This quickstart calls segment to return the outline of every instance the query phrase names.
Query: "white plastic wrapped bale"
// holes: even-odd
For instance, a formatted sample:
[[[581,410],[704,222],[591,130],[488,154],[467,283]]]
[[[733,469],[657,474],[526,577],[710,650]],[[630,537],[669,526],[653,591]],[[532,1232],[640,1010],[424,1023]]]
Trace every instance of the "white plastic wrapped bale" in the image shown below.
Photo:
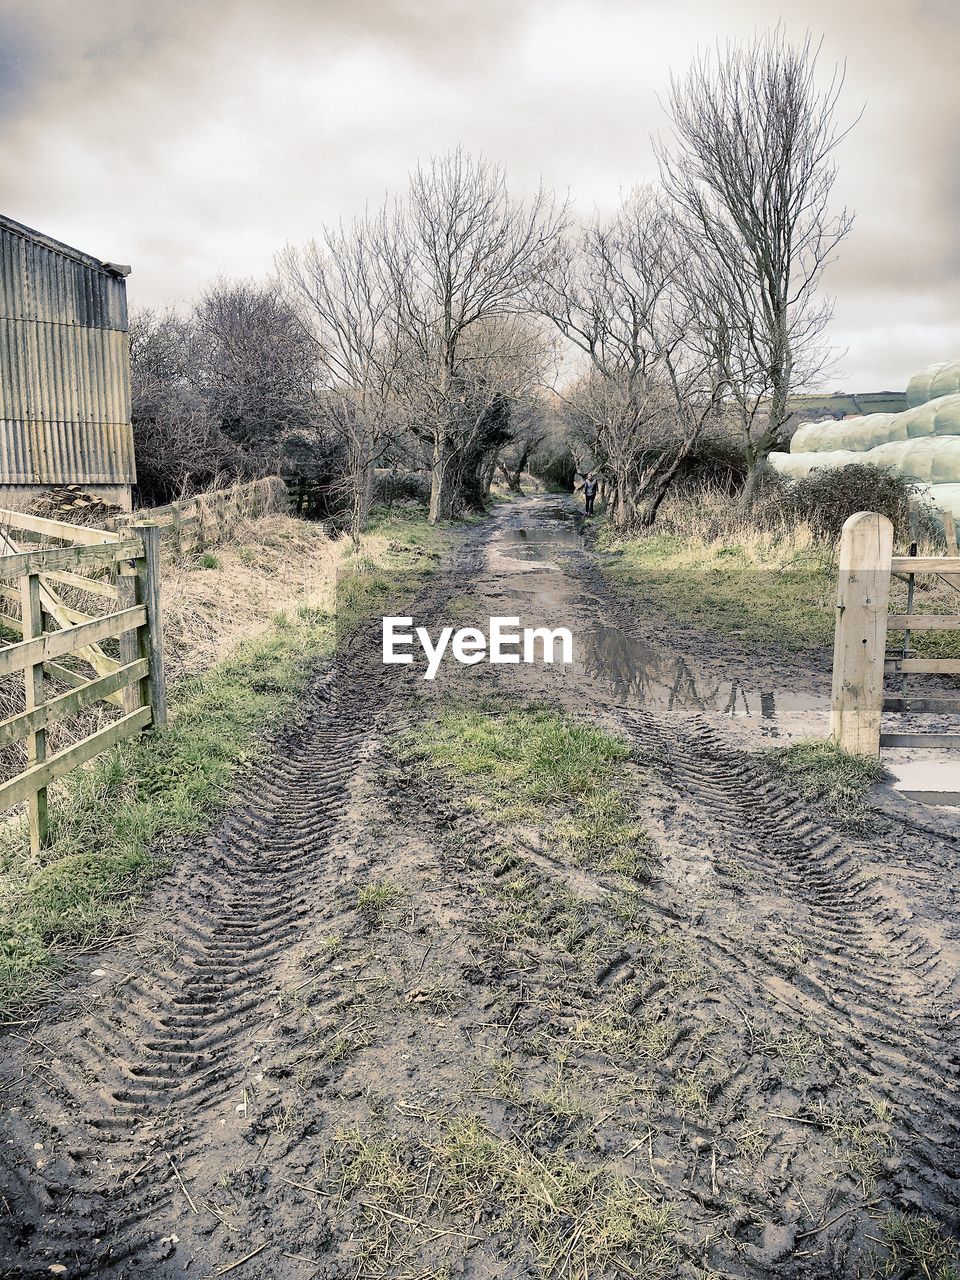
[[[957,394],[960,390],[960,359],[950,361],[940,362],[929,366],[911,379],[906,392],[908,406],[912,408],[938,397]]]
[[[960,527],[960,482],[950,484],[933,484],[924,491],[923,497],[941,511],[949,511],[953,514],[956,524]]]
[[[887,469],[907,479],[936,484],[960,482],[960,437],[935,437],[929,436],[912,440],[891,442],[877,447],[859,456],[860,461]]]
[[[804,479],[813,469],[836,468],[851,463],[864,462],[864,455],[858,452],[847,450],[798,453],[772,452],[768,459],[770,464],[776,471],[790,479]]]
[[[960,483],[960,437],[927,436],[914,439],[890,441],[863,452],[850,450],[816,451],[804,453],[771,453],[769,460],[774,469],[792,479],[803,478],[816,468],[834,468],[855,463],[874,465],[902,476],[906,479],[935,484]]]
[[[933,376],[931,384],[931,397],[936,398],[960,394],[960,358],[947,364]]]
[[[841,420],[830,419],[804,424],[795,432],[790,445],[790,453],[799,453],[846,450],[861,452],[888,441],[909,438],[904,414],[880,413],[872,415],[860,415]]]
[[[931,400],[900,413],[885,413],[853,417],[841,421],[829,420],[805,424],[798,429],[791,441],[790,453],[797,454],[812,452],[846,450],[865,452],[887,443],[936,436],[960,436],[960,393]]]

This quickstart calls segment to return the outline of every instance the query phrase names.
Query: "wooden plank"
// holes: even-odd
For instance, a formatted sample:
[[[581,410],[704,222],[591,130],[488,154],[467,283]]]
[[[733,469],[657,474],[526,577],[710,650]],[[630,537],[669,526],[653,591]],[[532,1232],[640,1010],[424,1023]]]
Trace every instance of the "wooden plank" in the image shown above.
[[[960,659],[951,659],[896,658],[885,660],[885,670],[889,672],[939,674],[960,674]]]
[[[22,597],[21,614],[25,641],[35,641],[43,634],[43,616],[39,575],[34,574],[23,578],[21,584]],[[49,822],[47,793],[45,785],[32,789],[29,799],[28,822],[30,835],[31,853],[38,855],[48,842]],[[43,662],[37,661],[24,669],[25,714],[37,713],[46,717]],[[47,759],[45,718],[43,724],[29,729],[27,745],[28,772],[42,767]]]
[[[954,696],[946,695],[888,695],[883,701],[883,711],[917,714],[945,714],[960,713],[960,693]]]
[[[103,728],[77,744],[51,757],[42,764],[28,770],[0,786],[0,812],[28,799],[38,788],[45,787],[50,783],[146,726],[150,723],[151,712],[149,707],[143,707]]]
[[[919,631],[942,630],[955,630],[960,629],[960,615],[945,615],[918,613],[888,614],[887,625],[887,630],[904,630]]]
[[[31,573],[47,574],[53,571],[82,569],[89,567],[107,567],[120,560],[135,558],[142,553],[142,541],[138,538],[128,538],[110,545],[58,548],[4,555],[0,555],[0,579],[12,579],[24,577]]]
[[[101,545],[118,541],[119,534],[91,526],[80,526],[57,520],[43,518],[0,508],[0,524],[14,529],[25,530],[80,545]]]
[[[132,574],[125,575],[117,572],[116,579],[120,608],[134,607],[137,603],[137,580],[144,571],[144,559],[141,557],[132,562]],[[121,662],[127,666],[140,658],[140,633],[136,631],[128,631],[119,636],[119,650]],[[125,687],[123,691],[123,710],[128,714],[144,705],[141,686],[142,682]],[[131,562],[124,562],[124,568],[130,570]]]
[[[43,610],[49,614],[62,626],[68,626],[90,621],[94,615],[88,614],[64,604],[57,598],[44,589],[44,585],[41,579],[40,587]],[[13,588],[0,586],[0,598],[19,604],[21,599],[21,593]]]
[[[947,547],[947,554],[951,556],[960,556],[960,546],[958,546],[957,536],[954,517],[951,511],[945,510],[943,513],[943,520],[945,539]]]
[[[0,649],[0,676],[9,675],[37,662],[46,662],[76,651],[81,647],[114,637],[131,628],[143,626],[147,619],[147,612],[141,605],[59,631],[45,633],[42,637],[25,641]]]
[[[960,557],[946,556],[895,556],[890,559],[892,572],[921,573],[955,573],[960,572]]]
[[[888,747],[913,747],[940,748],[951,748],[960,749],[960,734],[921,733],[881,733],[880,745]]]
[[[55,662],[49,661],[44,664],[47,674],[63,683],[76,688],[82,687],[89,682],[89,677]]]
[[[48,578],[78,590],[116,601],[118,597],[116,588],[104,580],[63,571],[55,571],[43,575]]]
[[[876,513],[860,512],[846,519],[840,542],[830,729],[830,735],[842,749],[856,755],[878,756],[885,652],[893,529],[890,519]]]
[[[74,690],[46,700],[44,704],[0,722],[0,746],[21,739],[29,733],[44,728],[54,721],[73,714],[144,677],[148,670],[148,662],[139,659],[93,681],[82,680]]]
[[[160,545],[161,531],[155,526],[147,524],[138,526],[144,545],[143,571],[136,580],[138,604],[145,608],[147,625],[139,632],[140,656],[149,661],[149,675],[142,690],[145,700],[152,706],[154,727],[162,729],[167,725],[167,712],[162,635],[162,622],[160,592]]]

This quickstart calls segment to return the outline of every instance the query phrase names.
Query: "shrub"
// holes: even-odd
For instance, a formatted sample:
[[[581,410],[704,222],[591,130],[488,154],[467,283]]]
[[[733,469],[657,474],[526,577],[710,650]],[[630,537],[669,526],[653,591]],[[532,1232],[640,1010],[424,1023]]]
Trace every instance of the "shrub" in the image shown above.
[[[430,477],[424,473],[391,471],[378,473],[375,480],[374,493],[374,501],[389,506],[399,502],[412,501],[428,507],[430,499]]]
[[[797,519],[806,521],[821,535],[831,540],[838,539],[844,523],[849,516],[861,511],[874,511],[887,516],[893,523],[897,542],[905,542],[910,534],[910,503],[915,502],[918,508],[918,532],[920,540],[939,538],[940,524],[935,511],[919,497],[921,486],[873,465],[856,463],[841,467],[815,470],[804,479],[783,483],[782,500]]]
[[[731,436],[720,431],[704,433],[683,461],[675,481],[675,487],[681,492],[698,489],[705,485],[733,494],[739,491],[745,480],[748,468],[745,452],[742,444]]]

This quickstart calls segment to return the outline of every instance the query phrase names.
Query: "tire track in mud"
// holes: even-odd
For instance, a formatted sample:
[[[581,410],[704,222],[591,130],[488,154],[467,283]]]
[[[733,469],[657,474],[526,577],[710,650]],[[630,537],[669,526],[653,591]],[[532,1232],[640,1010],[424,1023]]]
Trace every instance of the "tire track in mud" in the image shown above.
[[[564,865],[517,834],[506,848],[503,833],[452,795],[409,780],[392,801],[400,816],[426,818],[460,871],[496,885],[518,876],[534,876],[543,904],[538,926],[549,950],[510,943],[522,956],[523,983],[510,985],[495,968],[487,974],[487,985],[502,988],[508,1051],[527,1057],[545,1052],[530,1045],[546,1036],[557,1052],[595,1074],[598,1095],[614,1063],[605,1050],[567,1043],[570,1031],[610,1016],[657,1036],[656,1060],[643,1059],[643,1069],[655,1084],[658,1102],[638,1115],[650,1135],[650,1167],[666,1200],[678,1207],[694,1240],[707,1210],[717,1231],[711,1255],[697,1260],[742,1277],[855,1275],[848,1253],[862,1254],[875,1227],[866,1197],[835,1173],[836,1184],[824,1183],[824,1156],[805,1161],[806,1134],[813,1132],[829,1153],[832,1126],[870,1124],[867,1099],[879,1096],[890,1103],[893,1144],[877,1138],[875,1176],[893,1198],[949,1223],[956,1218],[957,1072],[936,1009],[947,978],[931,1001],[892,998],[906,971],[930,978],[931,952],[910,942],[904,922],[858,876],[854,851],[822,830],[818,813],[771,782],[766,770],[720,743],[703,725],[679,745],[676,723],[644,714],[623,718],[623,733],[660,757],[658,768],[689,794],[704,835],[715,822],[773,886],[796,859],[785,893],[813,904],[802,930],[811,955],[788,977],[767,953],[727,930],[726,913],[688,905],[656,875],[642,890],[643,940],[618,940],[610,913],[616,877]],[[767,996],[788,1029],[812,1026],[831,1059],[829,1069],[814,1063],[812,1080],[771,1077],[753,1043],[758,992]],[[763,1187],[745,1180],[735,1148],[757,1106],[785,1122],[771,1130]],[[662,938],[669,931],[710,967],[700,987],[688,989],[651,960],[649,937]],[[708,1065],[704,1109],[692,1113],[678,1099],[677,1082]],[[573,932],[561,896],[594,886]],[[594,954],[592,974],[577,975],[561,957]],[[628,1150],[638,1145],[624,1105],[618,1145]],[[788,837],[764,814],[777,800]],[[830,899],[843,901],[849,919],[839,926]],[[805,874],[799,848],[824,864]],[[806,1196],[818,1209],[798,1218]],[[638,1063],[618,1064],[630,1074]]]
[[[131,1257],[143,1258],[163,1234],[138,1236],[130,1231],[141,1219],[160,1216],[180,1190],[172,1166],[164,1171],[162,1156],[175,1149],[179,1163],[197,1153],[191,1131],[232,1072],[236,1040],[257,1018],[266,997],[265,982],[275,957],[294,939],[324,872],[327,839],[346,805],[360,745],[372,722],[371,682],[350,681],[350,716],[340,710],[345,691],[335,690],[325,711],[309,720],[254,783],[256,799],[231,812],[216,837],[206,842],[207,862],[198,874],[189,919],[180,930],[177,968],[127,984],[111,1019],[88,1018],[85,1039],[74,1041],[72,1061],[64,1057],[47,1074],[59,1099],[79,1106],[80,1140],[60,1166],[45,1170],[29,1232],[28,1252],[46,1255],[40,1269],[69,1259],[72,1275],[102,1274]],[[119,1215],[114,1204],[123,1175],[77,1190],[87,1179],[86,1152],[106,1146],[112,1163],[130,1172],[156,1154],[163,1185],[130,1186]],[[149,1118],[166,1113],[168,1137],[155,1143],[143,1134]],[[37,1192],[20,1185],[19,1214]],[[93,1106],[88,1098],[90,1078],[98,1082]],[[18,1164],[23,1170],[32,1164],[25,1149]],[[305,797],[291,806],[289,795]]]
[[[521,837],[507,850],[495,827],[464,807],[456,790],[407,781],[384,796],[414,843],[422,834],[448,850],[449,885],[469,924],[456,942],[484,959],[475,976],[508,1047],[546,1077],[561,1051],[571,1054],[601,1097],[610,1089],[611,1056],[572,1038],[585,1019],[627,1024],[654,1047],[627,1064],[650,1092],[626,1095],[601,1132],[608,1150],[628,1150],[642,1141],[640,1171],[681,1214],[687,1242],[711,1240],[680,1275],[702,1275],[707,1262],[734,1276],[832,1278],[854,1274],[848,1254],[875,1225],[849,1183],[837,1193],[822,1183],[826,1162],[807,1153],[807,1133],[828,1148],[817,1105],[843,1108],[847,1094],[879,1093],[889,1101],[903,1160],[879,1177],[903,1201],[949,1220],[957,1205],[957,1026],[940,1015],[956,1005],[956,984],[915,922],[862,873],[857,847],[825,831],[821,817],[703,723],[625,710],[600,693],[597,705],[653,759],[649,768],[689,807],[690,821],[671,830],[715,876],[720,902],[699,901],[656,879],[641,888],[644,931],[632,938],[614,913],[615,881]],[[196,1258],[211,1256],[184,1195],[199,1197],[217,1158],[210,1139],[239,1083],[255,1080],[266,1037],[291,1037],[283,1070],[294,1073],[302,1050],[276,1009],[278,989],[300,982],[320,933],[355,926],[357,873],[375,854],[359,838],[369,815],[355,792],[386,718],[423,715],[422,699],[395,700],[411,686],[367,648],[345,658],[338,681],[313,686],[307,720],[287,733],[203,848],[190,853],[169,933],[178,953],[169,964],[131,978],[74,1023],[82,1032],[21,1091],[19,1113],[2,1128],[0,1190],[23,1218],[23,1231],[0,1255],[2,1275],[47,1276],[50,1263],[69,1265],[69,1275],[171,1277],[186,1274],[170,1235],[186,1236]],[[754,1045],[755,1004],[762,994],[788,1029],[812,1026],[837,1061],[802,1084],[770,1066],[776,1059]],[[471,889],[507,883],[528,874],[543,887],[543,909],[535,939],[488,938],[485,899]],[[786,973],[764,938],[746,938],[731,925],[738,902],[753,896],[782,913],[809,953]],[[341,974],[320,963],[308,977],[318,1032],[336,1034],[361,1006],[352,959]],[[749,1179],[737,1146],[758,1106],[781,1115]],[[316,1149],[292,1132],[274,1161],[291,1160],[284,1172],[307,1183]],[[471,550],[417,608],[426,619],[471,575]],[[598,592],[588,559],[573,556],[564,561],[612,621],[620,607]],[[274,1120],[268,1109],[248,1133],[227,1127],[217,1141],[253,1151]],[[250,1173],[250,1193],[267,1225],[278,1190]],[[37,1170],[38,1121],[53,1133],[57,1157]],[[239,1275],[277,1276],[273,1249]],[[703,1076],[702,1097],[690,1105],[678,1092],[679,1083]],[[552,700],[557,689],[532,682],[517,695]],[[801,1183],[816,1217],[801,1217],[793,1186]],[[242,1233],[228,1263],[256,1246]],[[730,859],[750,877],[744,888],[725,867]],[[300,1225],[320,1216],[311,1198]]]
[[[69,1277],[169,1274],[165,1263],[175,1251],[177,1223],[194,1207],[185,1170],[204,1164],[209,1132],[240,1062],[256,1061],[257,1038],[275,1018],[278,971],[314,916],[333,930],[356,906],[344,885],[337,885],[331,839],[343,824],[377,726],[388,711],[403,681],[386,678],[380,660],[380,637],[362,629],[326,677],[314,677],[304,697],[309,709],[295,726],[279,733],[268,757],[243,784],[243,794],[177,876],[189,883],[166,923],[175,963],[128,978],[99,1004],[67,1025],[68,1041],[23,1088],[12,1084],[5,1122],[0,1125],[0,1196],[8,1217],[0,1216],[0,1277],[50,1276],[50,1266],[66,1266]],[[337,983],[325,995],[318,990],[311,1011],[320,1026],[350,1005]],[[428,619],[454,587],[455,573],[449,569],[417,602]],[[459,555],[459,573],[477,550],[469,540]],[[37,1159],[37,1134],[47,1138]],[[322,989],[322,974],[310,977]]]
[[[709,725],[670,722],[642,712],[625,718],[626,727],[646,746],[660,750],[670,782],[700,816],[712,820],[732,843],[735,858],[759,884],[802,905],[805,919],[797,934],[808,952],[788,983],[774,971],[756,974],[769,995],[789,1013],[811,1025],[837,1056],[847,1058],[892,1108],[895,1135],[911,1158],[894,1180],[906,1201],[950,1221],[960,1208],[960,1173],[956,1154],[960,1147],[960,1029],[948,1013],[958,1007],[959,975],[942,964],[940,951],[860,868],[857,852],[823,824],[823,818],[745,754],[729,748]],[[758,960],[719,927],[701,939],[731,965],[747,968]]]
[[[654,1023],[682,1005],[681,1027],[663,1047],[658,1073],[665,1086],[688,1059],[702,1059],[697,1037],[726,1023],[726,1043],[739,1039],[753,1056],[755,1001],[761,995],[789,1030],[811,1035],[832,1061],[805,1083],[781,1082],[782,1135],[800,1151],[810,1124],[829,1150],[829,1135],[848,1126],[876,1139],[872,1172],[897,1205],[923,1210],[946,1224],[956,1223],[960,1197],[960,1116],[957,1000],[960,990],[954,955],[943,955],[936,933],[867,866],[859,844],[835,832],[818,809],[785,789],[766,767],[733,747],[701,718],[627,711],[596,685],[589,695],[577,689],[575,711],[590,703],[642,749],[662,759],[657,771],[691,811],[690,856],[711,869],[727,905],[721,909],[672,895],[644,896],[647,916],[686,937],[710,963],[713,981],[699,1002],[684,1001],[644,964],[643,945],[614,946],[595,977],[601,1001],[627,994],[625,1013]],[[533,847],[497,857],[498,841],[476,819],[445,812],[440,827],[469,832],[489,863],[485,874],[496,879],[524,867],[571,886],[571,871]],[[800,1238],[809,1240],[796,1261],[796,1274],[852,1275],[846,1251],[854,1239],[862,1252],[876,1227],[864,1205],[859,1214],[846,1213],[822,1242],[823,1272],[810,1261],[810,1236],[821,1237],[815,1219]],[[708,1117],[700,1127],[701,1138],[730,1155],[730,1137],[737,1132],[736,1100],[751,1101],[735,1062],[712,1083]],[[594,619],[634,634],[638,628],[583,554],[561,552],[565,575],[586,590],[567,593],[590,600]],[[794,1251],[792,1243],[775,1257],[759,1238],[725,1260],[738,1273],[765,1275]],[[758,940],[731,926],[730,907],[742,893],[756,914],[774,908],[767,935]],[[780,1148],[780,1208],[770,1202],[760,1220],[790,1240],[783,1212],[794,1155]],[[717,1205],[717,1185],[701,1185],[695,1168],[667,1177],[703,1203]],[[787,965],[775,952],[769,934],[779,926],[787,927],[806,954]],[[510,691],[515,697],[554,700],[558,686],[521,678]],[[696,1128],[689,1116],[660,1109],[662,1132]],[[836,1201],[851,1193],[837,1186],[824,1195],[817,1218],[829,1224]],[[769,1096],[770,1082],[759,1079],[752,1102]],[[747,876],[749,892],[734,882],[738,872]],[[752,1246],[758,1270],[745,1266]],[[591,898],[603,895],[602,876]]]

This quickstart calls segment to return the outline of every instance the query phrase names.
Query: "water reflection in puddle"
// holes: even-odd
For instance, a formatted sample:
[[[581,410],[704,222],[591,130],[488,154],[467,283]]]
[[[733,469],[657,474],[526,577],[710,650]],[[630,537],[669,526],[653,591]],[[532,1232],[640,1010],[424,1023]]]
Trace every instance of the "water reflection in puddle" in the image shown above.
[[[576,529],[572,521],[568,520],[562,522],[558,520],[555,525],[546,527],[536,526],[530,528],[524,527],[505,529],[499,541],[504,545],[497,548],[505,558],[514,560],[541,561],[547,566],[556,550],[579,550],[583,544],[582,536]]]
[[[535,625],[570,625],[575,637],[575,664],[571,674],[579,673],[609,691],[620,703],[659,710],[753,718],[763,738],[816,738],[826,736],[829,716],[829,677],[821,694],[794,690],[786,677],[784,684],[773,689],[742,681],[728,671],[710,671],[711,664],[665,646],[633,637],[619,628],[593,623],[589,614],[583,614],[578,577],[564,572],[569,554],[582,548],[584,541],[571,512],[562,506],[538,507],[522,525],[509,525],[498,532],[490,545],[495,557],[491,573],[499,588],[491,593],[499,612],[526,614],[533,596],[541,606]],[[892,787],[906,798],[927,804],[960,808],[960,756],[925,752],[920,760],[897,750],[884,758],[892,776]],[[502,560],[512,561],[516,566],[506,572]],[[545,571],[538,584],[538,568]]]
[[[579,598],[581,587],[575,572],[565,573],[567,556],[583,548],[584,538],[570,512],[557,506],[537,510],[528,521],[501,529],[490,546],[494,554],[492,573],[499,589],[490,593],[498,612],[517,613],[529,625],[531,600],[538,600],[537,625],[569,625],[575,637],[574,675],[578,672],[609,691],[619,703],[656,709],[754,718],[763,725],[762,736],[774,738],[809,726],[812,731],[828,714],[829,698],[743,683],[728,671],[712,672],[691,655],[626,634],[622,628],[594,623]],[[503,561],[513,562],[517,568],[505,573]],[[538,570],[545,572],[538,583]]]
[[[753,716],[772,721],[785,711],[794,714],[821,710],[820,700],[794,693],[750,688],[728,676],[706,672],[694,659],[629,636],[617,628],[595,627],[578,634],[579,660],[586,675],[604,685],[620,700],[663,710],[709,711],[728,715]]]
[[[892,778],[892,788],[906,798],[930,805],[960,807],[960,757],[955,755],[950,758],[907,760],[885,756],[884,761]]]

